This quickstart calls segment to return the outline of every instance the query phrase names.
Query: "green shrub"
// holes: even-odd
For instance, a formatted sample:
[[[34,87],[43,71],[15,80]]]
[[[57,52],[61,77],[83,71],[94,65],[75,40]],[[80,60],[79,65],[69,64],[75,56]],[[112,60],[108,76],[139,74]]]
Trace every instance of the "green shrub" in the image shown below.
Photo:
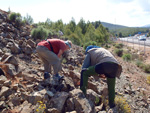
[[[115,47],[116,45],[116,43],[111,44]]]
[[[125,54],[122,56],[123,60],[127,61],[131,61],[131,54]]]
[[[124,98],[120,96],[116,96],[115,101],[116,107],[117,105],[118,111],[120,113],[131,113],[131,109],[125,98]]]
[[[147,83],[150,84],[150,76],[147,76]]]
[[[101,104],[102,100],[102,97],[100,97],[96,96],[95,99],[95,104],[96,106]]]
[[[46,29],[42,27],[40,27],[33,29],[31,32],[31,34],[32,38],[37,39],[44,39],[48,37],[48,33],[47,29]]]
[[[79,37],[75,34],[71,34],[69,37],[69,38],[72,42],[73,44],[80,45],[80,41]]]
[[[131,52],[132,48],[128,46],[127,48],[128,52]]]
[[[68,37],[62,36],[59,38],[63,40],[68,40]]]
[[[71,36],[72,32],[70,29],[66,29],[68,30],[65,30],[65,35],[69,36],[70,34]]]
[[[123,49],[115,49],[115,51],[114,51],[117,56],[121,57],[123,54]]]
[[[110,48],[110,45],[106,44],[105,47],[106,49]]]
[[[20,13],[17,13],[13,12],[9,14],[9,19],[10,21],[15,22],[15,26],[18,28],[23,25],[25,25],[25,21],[23,21]]]
[[[25,25],[25,22],[23,21],[22,20],[20,17],[17,17],[15,21],[15,25],[19,28],[20,26]]]
[[[45,113],[46,106],[47,105],[42,102],[43,101],[38,101],[35,111],[35,113]]]
[[[9,20],[15,22],[17,20],[15,19],[19,17],[20,19],[21,17],[20,13],[18,13],[12,12],[11,14],[10,12],[9,19]]]
[[[114,46],[119,49],[121,49],[123,46],[123,44],[121,43],[117,44]]]
[[[87,46],[92,45],[97,45],[97,42],[94,41],[90,41],[86,43],[83,45],[84,50],[85,48],[86,50]]]
[[[150,64],[145,64],[147,65],[143,65],[145,66],[143,67],[145,72],[148,73],[150,73]]]
[[[48,35],[49,33],[49,36],[53,36],[54,35],[53,31],[49,31]]]
[[[96,106],[99,102],[99,97],[96,96],[95,102]]]
[[[145,67],[144,66],[143,62],[141,60],[137,60],[136,63],[137,66],[141,68]]]
[[[135,60],[139,58],[139,55],[136,53],[132,53],[132,59]]]
[[[137,60],[136,63],[137,66],[142,69],[147,73],[150,73],[150,64],[144,64],[141,60]]]

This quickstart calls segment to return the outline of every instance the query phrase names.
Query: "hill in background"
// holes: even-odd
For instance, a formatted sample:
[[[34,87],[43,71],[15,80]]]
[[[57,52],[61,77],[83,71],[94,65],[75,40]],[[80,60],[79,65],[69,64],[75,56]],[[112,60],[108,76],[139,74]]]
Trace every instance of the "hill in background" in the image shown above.
[[[105,22],[101,22],[101,24],[105,27],[109,29],[110,33],[111,33],[120,37],[126,37],[130,35],[133,36],[139,32],[144,33],[148,33],[150,28],[150,25],[146,25],[141,27],[130,27],[121,25],[113,24]]]
[[[101,24],[105,27],[109,28],[109,30],[114,29],[127,28],[150,28],[150,24],[142,26],[136,27],[131,27],[120,25],[109,23],[105,22],[101,22]]]
[[[146,27],[150,28],[150,24],[146,25],[142,27]]]
[[[106,27],[110,30],[114,29],[127,28],[127,26],[119,25],[109,23],[103,22],[100,23],[105,27]]]

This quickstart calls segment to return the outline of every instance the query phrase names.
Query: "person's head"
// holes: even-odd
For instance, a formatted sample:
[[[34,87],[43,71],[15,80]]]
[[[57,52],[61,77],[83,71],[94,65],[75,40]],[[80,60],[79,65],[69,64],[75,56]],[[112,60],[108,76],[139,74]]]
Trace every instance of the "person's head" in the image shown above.
[[[70,40],[66,40],[68,41],[65,41],[65,45],[66,44],[68,49],[70,49],[72,46],[72,42]]]
[[[88,45],[85,51],[85,54],[87,54],[87,53],[90,49],[97,48],[101,48],[101,47],[94,45],[90,45],[89,47]]]

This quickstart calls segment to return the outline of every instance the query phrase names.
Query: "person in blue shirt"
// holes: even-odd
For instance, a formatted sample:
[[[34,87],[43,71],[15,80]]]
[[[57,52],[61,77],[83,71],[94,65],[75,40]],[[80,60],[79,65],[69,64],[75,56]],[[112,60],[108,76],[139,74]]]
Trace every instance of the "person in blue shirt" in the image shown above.
[[[114,100],[115,98],[115,83],[116,77],[120,77],[122,71],[122,67],[121,66],[114,56],[107,50],[103,48],[93,45],[91,45],[86,48],[86,53],[85,51],[86,56],[83,63],[82,67],[81,76],[80,84],[80,88],[86,96],[86,91],[88,83],[88,77],[92,75],[99,75],[104,74],[107,79],[108,91],[109,100],[109,104],[110,108],[116,107],[115,106]]]

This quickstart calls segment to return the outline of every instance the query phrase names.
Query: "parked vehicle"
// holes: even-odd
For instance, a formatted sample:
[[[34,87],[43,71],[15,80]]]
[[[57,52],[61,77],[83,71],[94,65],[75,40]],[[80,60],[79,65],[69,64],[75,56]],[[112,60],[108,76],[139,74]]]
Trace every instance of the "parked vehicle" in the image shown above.
[[[139,41],[146,41],[146,36],[142,35],[143,36],[139,36]]]

